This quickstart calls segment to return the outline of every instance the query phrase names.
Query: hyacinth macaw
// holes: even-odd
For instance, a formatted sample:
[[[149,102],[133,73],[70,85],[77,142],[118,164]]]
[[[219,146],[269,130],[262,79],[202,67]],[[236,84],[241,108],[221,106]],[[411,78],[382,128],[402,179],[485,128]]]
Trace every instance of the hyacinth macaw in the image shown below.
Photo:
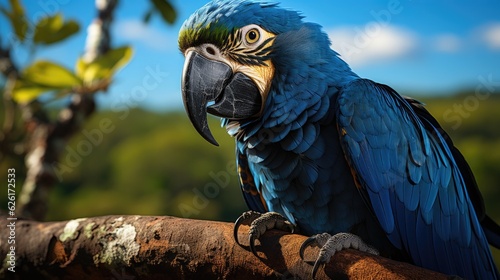
[[[301,255],[307,246],[322,246],[313,273],[339,249],[356,248],[437,271],[470,279],[499,279],[488,243],[500,247],[500,227],[486,215],[482,198],[468,164],[438,123],[419,101],[397,94],[391,87],[357,76],[330,46],[330,40],[318,24],[305,22],[300,13],[281,8],[276,4],[238,0],[220,1],[216,0],[199,9],[184,22],[179,35],[179,47],[185,58],[182,80],[182,91],[185,108],[193,125],[206,140],[217,145],[207,125],[207,113],[220,117],[229,134],[236,138],[236,157],[241,186],[245,200],[252,212],[243,213],[234,228],[253,220],[249,235],[251,250],[255,250],[253,243],[269,228],[287,228],[311,236],[299,250]]]

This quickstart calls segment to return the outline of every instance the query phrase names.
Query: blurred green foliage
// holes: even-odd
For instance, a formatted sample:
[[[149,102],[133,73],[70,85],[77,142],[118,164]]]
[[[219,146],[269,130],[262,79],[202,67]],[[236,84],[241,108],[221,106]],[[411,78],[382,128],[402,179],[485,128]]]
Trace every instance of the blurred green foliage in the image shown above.
[[[157,113],[138,109],[117,112],[103,111],[96,113],[70,143],[56,168],[61,180],[51,194],[50,209],[48,220],[61,220],[82,217],[115,214],[160,215],[172,215],[180,217],[233,221],[247,209],[240,191],[236,174],[234,150],[234,140],[220,127],[218,119],[209,118],[210,125],[220,147],[210,145],[196,133],[184,112]],[[491,95],[485,100],[479,100],[476,106],[461,106],[473,93],[469,92],[452,97],[434,98],[421,98],[428,109],[450,135],[456,145],[462,152],[472,168],[484,197],[489,215],[500,222],[500,131],[497,124],[500,120],[500,95]],[[6,169],[13,163],[18,169],[18,184],[21,188],[23,176],[20,162],[0,162],[0,178],[6,178]],[[461,107],[468,113],[458,127],[453,114],[464,114],[457,110]],[[500,261],[500,250],[493,249],[494,255]],[[6,206],[6,196],[0,196],[0,203]]]
[[[192,127],[184,113],[159,114],[136,109],[125,112],[101,112],[94,115],[78,135],[71,141],[59,163],[54,165],[61,180],[52,195],[51,208],[47,219],[66,219],[76,217],[115,214],[162,215],[207,219],[234,220],[246,208],[237,183],[233,140],[226,134],[224,129],[215,129],[214,136],[221,140],[221,148],[214,147],[201,138]],[[211,118],[211,126],[215,128],[219,125],[217,119]],[[105,124],[106,129],[99,129]]]

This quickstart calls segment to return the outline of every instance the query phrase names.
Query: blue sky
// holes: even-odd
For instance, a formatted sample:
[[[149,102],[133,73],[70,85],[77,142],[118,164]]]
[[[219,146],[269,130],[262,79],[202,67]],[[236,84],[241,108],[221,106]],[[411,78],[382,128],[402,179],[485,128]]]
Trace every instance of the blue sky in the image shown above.
[[[424,94],[441,94],[466,87],[474,88],[480,82],[478,77],[488,77],[495,82],[500,80],[500,1],[427,1],[409,0],[315,1],[283,0],[281,6],[299,11],[305,16],[305,20],[321,24],[329,35],[333,46],[360,76],[387,84],[404,93],[410,92],[417,97]],[[149,25],[142,25],[141,18],[149,6],[149,1],[126,1],[122,0],[116,12],[113,27],[113,46],[128,44],[134,46],[134,57],[130,64],[116,76],[116,81],[108,93],[99,95],[100,107],[110,107],[118,109],[122,107],[141,106],[159,111],[182,108],[180,89],[180,78],[184,59],[177,48],[177,35],[183,21],[194,11],[207,2],[198,0],[184,1],[176,0],[172,1],[178,12],[178,21],[170,27],[157,18],[153,18]],[[86,35],[86,28],[95,15],[94,1],[59,0],[35,1],[24,0],[30,21],[48,13],[62,12],[66,18],[74,18],[82,24],[82,29],[78,35],[54,47],[40,48],[33,58],[27,57],[26,53],[16,48],[14,54],[21,66],[32,59],[52,59],[71,68],[83,51]],[[0,25],[3,44],[9,36],[7,23],[2,19]],[[2,0],[3,7],[6,1]]]

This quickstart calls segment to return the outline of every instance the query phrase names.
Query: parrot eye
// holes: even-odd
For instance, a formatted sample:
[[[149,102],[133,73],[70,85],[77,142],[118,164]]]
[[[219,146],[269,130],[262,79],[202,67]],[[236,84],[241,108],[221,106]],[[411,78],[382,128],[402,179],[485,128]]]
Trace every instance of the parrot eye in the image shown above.
[[[268,33],[259,26],[254,24],[250,24],[250,25],[245,26],[240,29],[241,35],[240,39],[245,46],[250,48],[254,48],[257,46],[264,40],[268,37]]]
[[[252,28],[246,33],[245,38],[247,44],[253,44],[259,41],[260,37],[260,33],[258,29],[254,28]]]

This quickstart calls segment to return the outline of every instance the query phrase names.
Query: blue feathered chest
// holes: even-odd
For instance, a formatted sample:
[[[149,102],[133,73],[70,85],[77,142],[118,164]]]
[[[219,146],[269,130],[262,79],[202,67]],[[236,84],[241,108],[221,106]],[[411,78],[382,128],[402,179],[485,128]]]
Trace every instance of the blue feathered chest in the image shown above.
[[[264,116],[257,121],[239,125],[236,134],[239,172],[248,180],[242,183],[243,188],[253,189],[253,194],[260,198],[254,204],[246,198],[251,209],[259,211],[273,211],[283,214],[292,222],[300,226],[301,231],[307,234],[348,231],[362,222],[366,218],[367,210],[355,185],[341,148],[333,110],[337,91],[336,87],[317,87],[313,88],[305,88],[302,95],[291,99],[284,94],[274,94],[267,105],[273,110],[267,110]],[[227,125],[230,132],[233,125]],[[315,94],[321,91],[325,94]],[[252,178],[250,183],[248,177]]]

